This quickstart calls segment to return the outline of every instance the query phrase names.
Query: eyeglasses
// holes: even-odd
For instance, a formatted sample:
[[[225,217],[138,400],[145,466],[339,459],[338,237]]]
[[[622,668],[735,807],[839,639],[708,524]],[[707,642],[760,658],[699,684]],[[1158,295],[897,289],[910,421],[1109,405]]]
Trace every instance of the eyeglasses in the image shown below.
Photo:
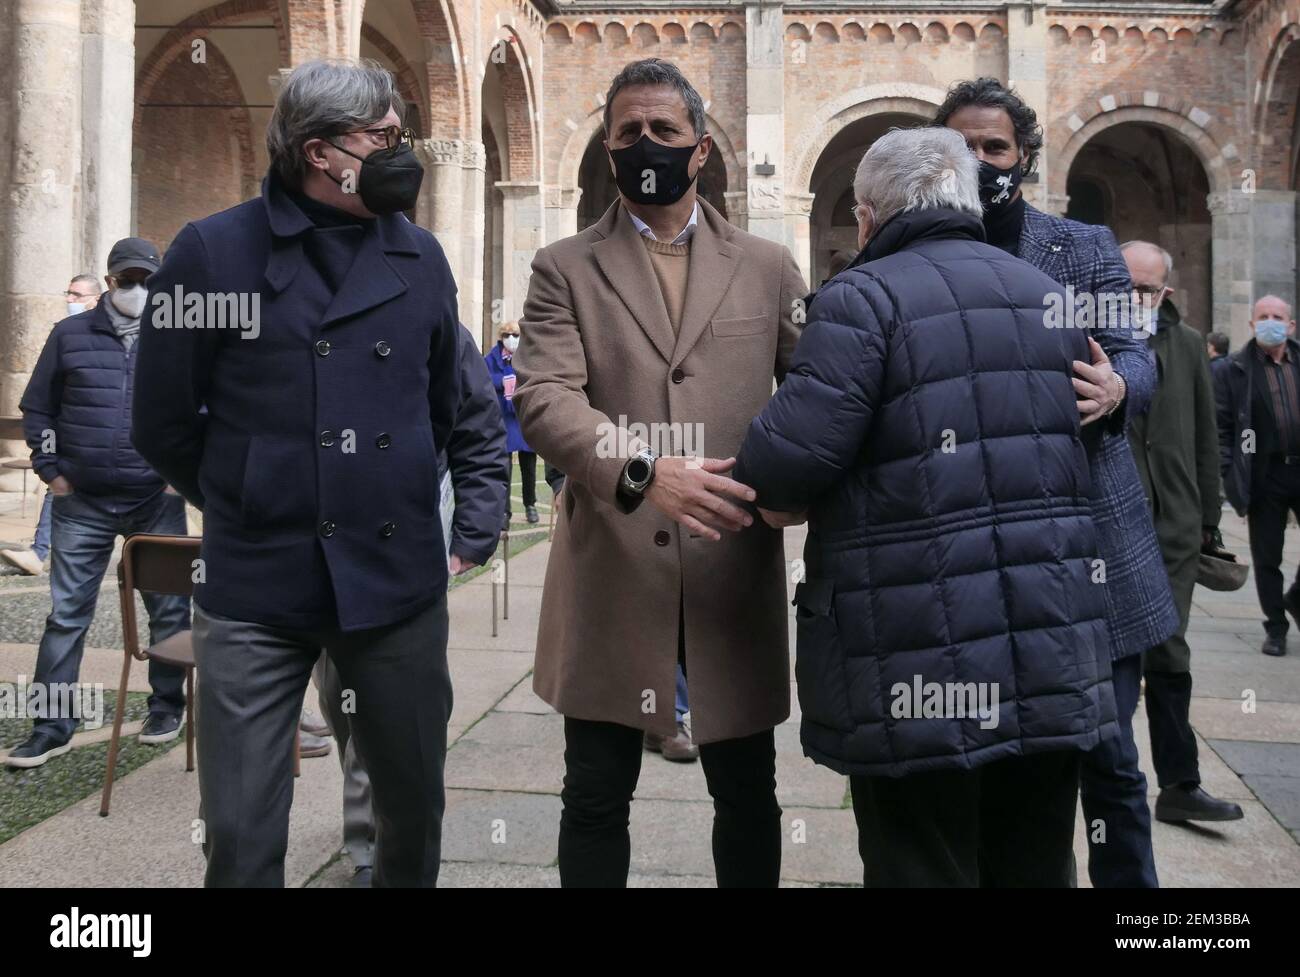
[[[394,150],[403,143],[413,148],[415,136],[413,131],[410,127],[388,126],[357,130],[350,134],[366,135],[376,144],[382,143],[385,149]]]
[[[868,205],[856,203],[850,207],[850,212],[855,221],[861,220],[862,214],[868,209]]]
[[[1166,286],[1162,284],[1160,285],[1134,285],[1132,290],[1136,294],[1142,297],[1154,298],[1164,291]]]

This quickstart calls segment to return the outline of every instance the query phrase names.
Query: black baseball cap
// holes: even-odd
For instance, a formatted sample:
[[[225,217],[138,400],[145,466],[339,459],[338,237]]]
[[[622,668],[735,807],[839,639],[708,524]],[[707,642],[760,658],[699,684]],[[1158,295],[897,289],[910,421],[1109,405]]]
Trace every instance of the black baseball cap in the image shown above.
[[[158,248],[150,242],[140,238],[125,238],[115,243],[109,254],[107,271],[108,275],[116,275],[125,269],[143,269],[153,273],[160,268],[160,258]]]

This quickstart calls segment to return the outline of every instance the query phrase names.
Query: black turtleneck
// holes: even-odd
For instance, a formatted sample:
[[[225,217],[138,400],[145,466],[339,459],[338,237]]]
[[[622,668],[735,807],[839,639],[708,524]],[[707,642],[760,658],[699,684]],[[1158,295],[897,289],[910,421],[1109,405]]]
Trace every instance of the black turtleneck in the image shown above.
[[[349,225],[365,226],[370,220],[353,215],[347,212],[312,198],[296,188],[285,188],[286,194],[304,215],[317,227],[333,227]]]
[[[983,222],[986,234],[987,242],[1013,255],[1017,255],[1022,231],[1025,208],[1024,195],[1020,195],[1004,207],[986,210]]]
[[[339,290],[359,251],[363,237],[374,223],[373,219],[361,218],[319,201],[294,188],[284,188],[292,203],[313,223],[314,228],[304,239],[305,252],[333,293]]]

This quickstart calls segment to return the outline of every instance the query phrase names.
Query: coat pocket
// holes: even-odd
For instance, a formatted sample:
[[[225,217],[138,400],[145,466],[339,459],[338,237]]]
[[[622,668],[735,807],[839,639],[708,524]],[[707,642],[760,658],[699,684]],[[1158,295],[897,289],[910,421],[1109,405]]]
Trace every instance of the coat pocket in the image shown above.
[[[725,338],[758,335],[765,333],[772,327],[772,321],[767,314],[749,317],[721,319],[712,319],[711,326],[713,335],[718,338]]]
[[[795,671],[798,696],[803,717],[816,724],[845,732],[851,731],[856,727],[849,709],[843,646],[834,610],[834,585],[831,580],[810,578],[797,585],[795,595],[797,641]]]

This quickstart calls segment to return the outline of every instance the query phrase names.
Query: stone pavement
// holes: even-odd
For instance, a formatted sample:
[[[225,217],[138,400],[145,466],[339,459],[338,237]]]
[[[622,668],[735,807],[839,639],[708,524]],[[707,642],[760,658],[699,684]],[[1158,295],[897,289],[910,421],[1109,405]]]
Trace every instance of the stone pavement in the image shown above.
[[[532,651],[548,545],[544,541],[511,561],[510,617],[491,635],[491,582],[486,574],[451,591],[451,627],[449,657],[456,690],[448,759],[443,886],[554,886],[563,739],[562,720],[531,692]],[[1198,590],[1191,632],[1196,684],[1191,716],[1200,740],[1202,772],[1207,790],[1241,802],[1246,819],[1214,828],[1155,825],[1156,860],[1164,886],[1296,886],[1300,879],[1300,642],[1287,659],[1269,659],[1258,652],[1261,630],[1252,585],[1233,595]],[[184,772],[183,750],[175,750],[118,781],[110,818],[97,817],[98,797],[90,797],[0,846],[0,885],[189,886],[201,884],[203,859],[191,836],[198,803],[196,777]],[[711,808],[699,764],[676,765],[646,753],[632,815],[632,885],[657,887],[706,886],[713,884],[710,851]],[[796,715],[777,730],[779,797],[785,812],[784,884],[793,885],[856,885],[861,873],[845,779],[801,757],[796,706]],[[346,886],[351,868],[337,853],[341,833],[340,780],[336,757],[304,761],[296,787],[287,871],[289,885]],[[47,598],[42,580],[2,579],[0,585],[0,681],[29,673]],[[120,661],[114,587],[105,590],[83,677],[113,686]],[[1224,533],[1228,546],[1246,554],[1243,521],[1225,512]],[[1151,769],[1144,716],[1138,715],[1139,739],[1149,777]],[[1292,531],[1287,548],[1288,567],[1300,560],[1300,534]],[[787,532],[787,555],[799,556],[803,533]],[[16,521],[0,515],[0,539],[14,539]],[[1081,818],[1075,839],[1081,865],[1087,864]],[[1247,690],[1253,693],[1254,711],[1242,711]],[[142,688],[143,669],[136,669],[133,688]]]

